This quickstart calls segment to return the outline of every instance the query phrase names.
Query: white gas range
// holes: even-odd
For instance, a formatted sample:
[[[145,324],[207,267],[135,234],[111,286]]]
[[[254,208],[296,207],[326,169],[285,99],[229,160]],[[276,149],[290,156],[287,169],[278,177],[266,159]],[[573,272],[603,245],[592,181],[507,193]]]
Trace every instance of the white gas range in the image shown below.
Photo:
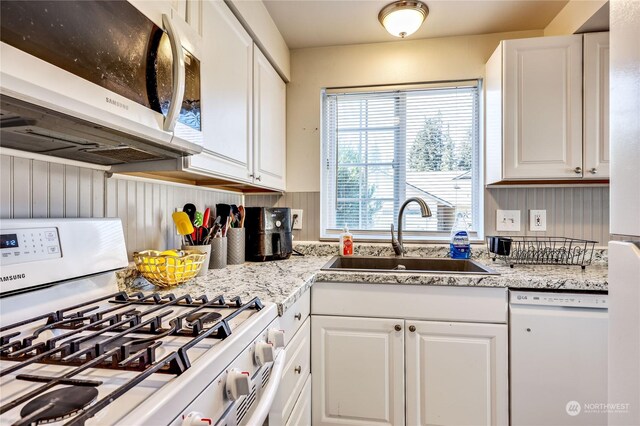
[[[0,303],[0,424],[23,425],[48,423],[65,424],[212,424],[216,425],[263,424],[278,387],[285,359],[284,336],[277,326],[277,306],[256,299],[244,301],[237,298],[160,294],[128,294],[118,291],[114,270],[128,265],[120,219],[2,220]]]

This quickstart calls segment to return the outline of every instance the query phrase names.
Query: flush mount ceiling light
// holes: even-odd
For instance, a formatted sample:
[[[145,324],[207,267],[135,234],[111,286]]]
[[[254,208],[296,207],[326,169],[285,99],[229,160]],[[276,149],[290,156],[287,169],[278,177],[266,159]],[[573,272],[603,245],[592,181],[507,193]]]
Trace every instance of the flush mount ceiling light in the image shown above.
[[[429,12],[428,7],[423,3],[419,1],[397,1],[384,7],[380,12],[378,18],[383,27],[392,35],[398,37],[403,38],[417,31],[423,23]]]

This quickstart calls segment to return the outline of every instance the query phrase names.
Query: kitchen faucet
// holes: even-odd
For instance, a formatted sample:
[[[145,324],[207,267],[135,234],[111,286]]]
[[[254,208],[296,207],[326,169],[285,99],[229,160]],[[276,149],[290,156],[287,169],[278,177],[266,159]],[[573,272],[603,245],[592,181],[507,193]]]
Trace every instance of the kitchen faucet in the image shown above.
[[[404,256],[405,250],[403,245],[402,228],[402,223],[404,211],[405,207],[411,202],[416,202],[420,206],[421,212],[422,217],[431,217],[432,215],[429,207],[426,202],[422,199],[417,197],[411,197],[404,202],[400,208],[397,221],[398,225],[397,240],[395,239],[394,232],[394,227],[391,223],[391,243],[397,257],[398,256]]]

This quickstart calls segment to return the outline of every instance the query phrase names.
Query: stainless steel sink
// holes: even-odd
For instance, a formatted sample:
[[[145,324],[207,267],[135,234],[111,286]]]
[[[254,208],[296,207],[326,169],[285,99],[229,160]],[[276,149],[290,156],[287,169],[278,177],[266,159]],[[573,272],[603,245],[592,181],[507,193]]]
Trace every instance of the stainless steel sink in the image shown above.
[[[488,275],[500,275],[497,272],[472,260],[465,259],[431,258],[391,257],[359,256],[345,257],[335,256],[321,269],[325,271],[344,271],[367,272],[418,272],[442,274],[465,274]]]

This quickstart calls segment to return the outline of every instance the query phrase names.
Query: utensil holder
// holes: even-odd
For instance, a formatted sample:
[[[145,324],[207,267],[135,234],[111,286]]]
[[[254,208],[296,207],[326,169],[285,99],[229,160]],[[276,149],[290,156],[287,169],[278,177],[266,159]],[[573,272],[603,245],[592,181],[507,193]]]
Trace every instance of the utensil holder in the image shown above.
[[[211,254],[209,266],[209,269],[224,269],[227,265],[227,240],[226,236],[221,238],[213,238],[211,241]]]
[[[210,265],[211,249],[212,248],[210,244],[205,245],[182,245],[182,250],[194,250],[202,252],[206,256],[203,263],[203,267],[202,267],[197,275],[199,277],[206,275]]]
[[[230,228],[227,233],[227,264],[230,265],[240,264],[244,263],[245,259],[245,228]]]

